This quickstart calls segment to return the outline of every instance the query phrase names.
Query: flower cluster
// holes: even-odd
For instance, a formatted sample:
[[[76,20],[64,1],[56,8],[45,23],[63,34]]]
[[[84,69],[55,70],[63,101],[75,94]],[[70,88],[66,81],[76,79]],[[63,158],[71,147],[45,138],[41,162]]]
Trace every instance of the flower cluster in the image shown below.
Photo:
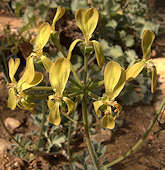
[[[8,107],[12,109],[13,110],[15,109],[17,105],[23,109],[32,111],[35,104],[33,103],[26,102],[26,97],[27,97],[24,91],[39,84],[43,79],[43,77],[42,73],[38,72],[35,72],[34,67],[33,59],[32,57],[28,57],[26,63],[26,67],[24,73],[18,82],[17,83],[14,77],[14,76],[20,64],[20,60],[21,59],[17,58],[15,60],[11,58],[9,61],[9,75],[11,82],[10,84],[9,82],[9,92],[8,103]]]
[[[8,106],[13,110],[18,106],[21,108],[32,111],[36,105],[36,104],[27,100],[27,95],[25,91],[33,87],[38,85],[43,79],[43,74],[35,71],[34,66],[34,57],[38,57],[42,63],[49,75],[49,79],[51,87],[53,91],[52,95],[48,96],[49,120],[52,124],[59,125],[61,121],[60,113],[62,112],[62,108],[67,106],[67,113],[63,113],[67,115],[75,109],[75,102],[67,96],[64,95],[64,91],[69,77],[72,65],[70,61],[72,52],[77,43],[81,43],[84,49],[90,46],[95,52],[97,62],[100,69],[105,63],[103,51],[98,41],[94,40],[90,40],[98,22],[98,11],[94,8],[85,9],[81,9],[77,10],[75,16],[76,22],[78,26],[83,33],[84,39],[76,39],[70,46],[67,57],[59,57],[54,61],[51,60],[43,54],[43,49],[52,34],[55,39],[55,43],[58,48],[61,49],[59,38],[59,33],[55,29],[55,25],[58,20],[64,15],[65,9],[59,6],[56,13],[51,26],[49,23],[45,22],[39,27],[37,35],[33,41],[34,47],[33,53],[28,57],[26,63],[26,67],[23,75],[18,82],[15,80],[14,76],[20,64],[20,59],[10,59],[9,64],[9,76],[11,80],[11,83],[9,83],[9,89]],[[143,56],[142,60],[134,64],[125,70],[116,62],[112,61],[108,62],[105,66],[104,73],[104,79],[105,93],[100,99],[93,102],[94,108],[97,115],[101,120],[102,126],[106,128],[113,129],[115,126],[115,121],[122,109],[121,105],[117,103],[116,98],[125,86],[125,83],[137,77],[142,70],[145,66],[149,67],[152,71],[152,80],[151,91],[154,92],[156,87],[156,78],[157,76],[156,69],[152,62],[150,58],[151,52],[151,46],[154,39],[154,33],[148,30],[145,30],[142,36],[142,46]]]

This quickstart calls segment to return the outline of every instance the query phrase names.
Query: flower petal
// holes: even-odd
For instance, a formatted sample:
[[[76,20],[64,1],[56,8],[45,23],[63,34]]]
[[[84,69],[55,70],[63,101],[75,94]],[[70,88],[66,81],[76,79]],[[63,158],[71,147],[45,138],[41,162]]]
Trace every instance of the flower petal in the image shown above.
[[[122,69],[120,65],[121,64],[116,63],[118,62],[110,61],[112,62],[107,63],[105,67],[104,74],[104,81],[105,89],[107,96],[111,96],[113,95],[113,91],[119,80],[121,75],[121,71]]]
[[[109,114],[106,115],[105,114],[101,120],[101,123],[104,128],[113,129],[114,129],[115,125],[115,119]]]
[[[49,39],[51,32],[51,25],[50,27],[49,23],[45,22],[46,23],[43,23],[40,27],[37,35],[35,39],[34,46],[34,51],[37,51],[43,49],[44,45],[45,46]]]
[[[42,54],[41,59],[42,63],[47,72],[49,72],[50,68],[53,63],[49,58],[43,55]]]
[[[33,61],[33,57],[28,57],[26,61],[26,66],[25,71],[23,75],[19,81],[18,82],[17,86],[19,89],[26,80],[26,83],[31,83],[33,81],[35,74],[34,65]]]
[[[53,22],[51,27],[52,27],[53,32],[55,32],[55,25],[58,20],[65,14],[65,8],[63,8],[60,6],[58,6],[57,9],[56,13],[54,17]]]
[[[18,58],[17,57],[14,62],[14,59],[10,58],[9,63],[8,61],[9,69],[9,76],[12,82],[16,81],[15,80],[14,76],[20,64],[20,59]]]
[[[71,55],[72,51],[78,42],[83,41],[81,39],[77,39],[73,41],[69,48],[67,59],[70,60],[71,59]]]
[[[75,109],[75,104],[72,100],[67,97],[63,97],[63,101],[67,104],[68,110],[69,111],[65,114],[68,114]]]
[[[127,81],[131,81],[131,80],[136,78],[140,73],[142,71],[146,64],[142,59],[140,62],[138,62],[127,68],[126,73],[126,79]]]
[[[126,74],[124,69],[122,67],[121,71],[121,75],[119,80],[113,91],[112,97],[113,95],[112,100],[116,98],[124,87],[126,80]]]
[[[66,56],[65,52],[60,42],[60,33],[58,32],[54,32],[56,33],[51,34],[51,40],[52,40],[54,44],[57,48],[63,55],[64,56]]]
[[[68,59],[61,57],[59,58],[57,58],[55,62],[52,65],[49,72],[49,77],[51,85],[53,89],[56,93],[57,96],[62,96],[62,94],[65,88],[67,81],[69,77],[70,71],[70,63]]]
[[[143,58],[144,59],[148,60],[150,57],[151,50],[151,46],[155,37],[154,33],[152,31],[148,30],[144,30],[142,37],[142,44]]]
[[[50,98],[48,101],[48,106],[50,111],[49,114],[49,122],[55,124],[57,126],[60,124],[61,120],[59,108],[60,105],[59,102],[55,102],[55,104]]]
[[[14,110],[16,108],[17,102],[17,98],[15,92],[13,88],[10,88],[8,92],[8,107],[12,110]]]
[[[88,41],[91,37],[91,36],[94,31],[96,27],[98,22],[98,18],[99,16],[98,12],[96,8],[90,8],[87,10],[82,8],[77,10],[75,16],[76,22],[78,26],[83,33],[86,40]]]
[[[98,101],[93,102],[94,109],[96,113],[96,114],[99,118],[101,115],[101,111],[99,109],[103,104],[104,103],[100,100]]]
[[[35,86],[39,84],[43,79],[43,74],[39,72],[35,72],[35,75],[33,81],[30,83],[26,83],[26,82],[22,84],[21,89],[21,91],[23,91]]]
[[[100,43],[94,40],[92,42],[93,44],[96,56],[97,62],[100,68],[104,65],[104,54],[101,46]]]
[[[36,103],[32,103],[31,101],[31,103],[27,102],[23,97],[18,103],[17,105],[20,109],[29,111],[33,113],[36,113],[35,108],[37,105]]]

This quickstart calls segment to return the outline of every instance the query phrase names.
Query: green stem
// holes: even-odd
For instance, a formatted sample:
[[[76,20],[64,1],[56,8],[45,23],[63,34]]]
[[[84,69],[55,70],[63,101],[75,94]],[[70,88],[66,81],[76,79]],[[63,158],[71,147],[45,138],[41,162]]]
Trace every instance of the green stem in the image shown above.
[[[67,149],[67,153],[70,161],[71,159],[71,155],[70,148],[71,134],[72,122],[69,123],[68,134],[68,138]]]
[[[49,91],[53,90],[52,87],[47,87],[49,86],[45,87],[47,86],[35,86],[37,87],[32,87],[28,90],[41,91]]]
[[[75,92],[68,95],[70,97],[76,97],[84,93],[80,91],[81,92]]]
[[[95,89],[103,85],[104,84],[104,80],[100,80],[102,81],[97,81],[99,82],[92,84],[90,87],[89,85],[89,89]]]
[[[88,64],[88,55],[84,55],[84,86],[86,87],[84,87],[86,90],[87,82],[87,78]]]
[[[39,136],[37,145],[36,146],[36,151],[38,151],[40,146],[41,141],[43,133],[44,126],[46,119],[46,105],[43,99],[42,104],[42,117],[41,128]]]
[[[88,124],[87,108],[86,98],[85,96],[83,97],[82,106],[83,120],[85,131],[85,133],[86,141],[89,153],[94,165],[95,169],[98,170],[100,169],[98,163],[95,152],[90,139]]]
[[[62,112],[60,113],[68,119],[75,124],[77,124],[77,121],[72,119],[73,118],[71,118],[66,114]]]
[[[41,99],[46,98],[53,93],[48,93],[50,94],[46,94],[34,95],[29,95],[30,98],[34,100],[38,100]],[[26,94],[28,94],[27,92]]]
[[[100,97],[94,93],[94,92],[89,89],[86,90],[88,90],[88,94],[91,98],[95,100],[99,100]]]
[[[81,89],[82,87],[83,86],[78,83],[76,82],[78,81],[73,80],[75,79],[69,78],[69,81],[76,85],[77,87]]]
[[[81,80],[79,79],[78,75],[75,70],[72,64],[69,65],[71,65],[71,69],[74,77],[75,77],[75,79],[80,86],[82,86]]]
[[[152,129],[158,118],[161,113],[161,112],[164,107],[165,103],[165,98],[161,104],[160,108],[159,109],[156,113],[154,118],[150,124],[149,125],[147,129],[144,134],[138,141],[126,154],[111,162],[103,166],[103,170],[104,168],[105,170],[110,167],[111,167],[116,164],[123,160],[129,156],[138,149],[147,137],[148,137],[149,133]]]
[[[87,77],[88,61],[88,56],[86,55],[84,55],[84,94],[82,102],[82,108],[83,120],[85,132],[86,141],[89,153],[94,165],[95,169],[98,170],[100,169],[98,164],[95,152],[93,147],[91,141],[89,133],[88,119],[87,110]]]

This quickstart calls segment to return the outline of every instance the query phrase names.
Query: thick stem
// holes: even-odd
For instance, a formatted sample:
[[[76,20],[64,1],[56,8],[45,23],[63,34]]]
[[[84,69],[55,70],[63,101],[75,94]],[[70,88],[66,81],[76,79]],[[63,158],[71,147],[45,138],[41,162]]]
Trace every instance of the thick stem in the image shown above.
[[[99,170],[99,167],[98,162],[96,157],[95,152],[90,139],[88,124],[87,108],[86,98],[85,96],[83,97],[82,106],[83,120],[85,131],[85,133],[86,141],[89,153],[94,165],[95,169],[98,170]]]
[[[111,167],[116,164],[123,160],[129,156],[138,149],[147,137],[148,137],[149,133],[152,129],[158,118],[161,113],[163,108],[164,108],[165,102],[165,98],[161,104],[160,108],[159,109],[156,113],[154,118],[150,124],[149,125],[147,129],[144,134],[138,141],[126,154],[111,162],[103,166],[103,169],[105,170],[110,167]]]
[[[83,120],[85,132],[86,141],[89,153],[94,165],[95,169],[98,170],[100,169],[98,164],[94,149],[91,142],[89,132],[88,122],[87,107],[87,77],[88,61],[88,56],[86,55],[84,55],[84,94],[82,102],[82,108]]]
[[[88,55],[84,55],[84,89],[86,89],[87,82],[87,78],[88,64]]]

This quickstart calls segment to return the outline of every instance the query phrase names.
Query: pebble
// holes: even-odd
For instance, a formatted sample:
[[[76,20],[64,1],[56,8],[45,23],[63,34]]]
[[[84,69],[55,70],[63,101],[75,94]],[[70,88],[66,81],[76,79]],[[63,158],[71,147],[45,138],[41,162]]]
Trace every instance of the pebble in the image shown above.
[[[14,118],[10,117],[8,117],[7,119],[6,117],[4,124],[5,122],[6,127],[12,130],[14,130],[19,127],[20,127],[21,124],[20,121]]]
[[[0,154],[4,153],[5,152],[9,149],[10,149],[11,145],[10,142],[9,142],[4,139],[1,139],[0,137]]]

